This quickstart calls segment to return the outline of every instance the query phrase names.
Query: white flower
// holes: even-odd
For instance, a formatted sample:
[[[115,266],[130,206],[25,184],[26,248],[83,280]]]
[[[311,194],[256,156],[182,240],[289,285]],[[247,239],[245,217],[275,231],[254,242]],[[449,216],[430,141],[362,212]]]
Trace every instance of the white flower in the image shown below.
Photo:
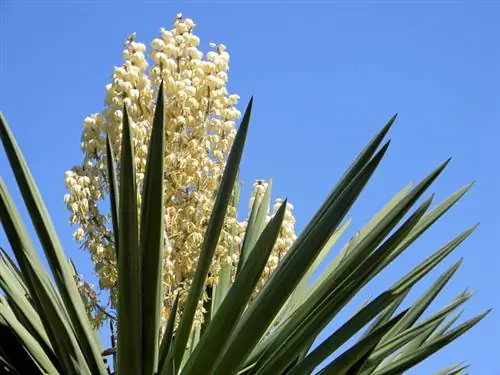
[[[188,290],[191,282],[208,220],[213,207],[215,194],[236,132],[235,122],[241,115],[235,106],[240,99],[238,95],[229,93],[227,88],[229,55],[224,45],[209,44],[212,50],[205,57],[198,47],[200,40],[192,31],[197,24],[179,14],[171,30],[161,29],[159,37],[152,40],[150,56],[153,61],[149,69],[146,57],[146,47],[132,38],[125,46],[122,65],[113,69],[110,83],[105,86],[105,106],[102,112],[85,117],[82,135],[82,163],[64,174],[68,192],[63,199],[70,212],[70,223],[76,225],[74,237],[91,254],[100,287],[109,290],[112,304],[116,304],[116,289],[117,271],[110,214],[102,208],[101,200],[109,196],[109,183],[107,179],[106,138],[108,133],[118,165],[120,161],[123,106],[126,105],[131,123],[134,148],[139,211],[142,205],[141,195],[158,84],[162,78],[165,86],[166,145],[164,186],[165,200],[164,214],[165,234],[170,239],[164,250],[164,277],[165,291],[162,321],[168,316],[177,292]],[[217,282],[217,276],[222,264],[238,261],[239,251],[247,223],[236,220],[236,207],[229,205],[224,228],[210,268],[212,276],[207,283]],[[262,286],[295,236],[293,214],[288,206],[280,235],[266,268],[267,272],[258,285]],[[261,199],[268,183],[262,182],[255,187],[251,200]],[[196,314],[196,325],[204,319],[201,302]],[[232,259],[228,254],[229,247],[233,247]]]
[[[162,39],[156,38],[151,42],[152,49],[153,48],[157,50],[161,50],[165,47],[165,43]]]
[[[184,21],[185,25],[187,26],[188,30],[191,30],[196,26],[192,19],[186,18]]]

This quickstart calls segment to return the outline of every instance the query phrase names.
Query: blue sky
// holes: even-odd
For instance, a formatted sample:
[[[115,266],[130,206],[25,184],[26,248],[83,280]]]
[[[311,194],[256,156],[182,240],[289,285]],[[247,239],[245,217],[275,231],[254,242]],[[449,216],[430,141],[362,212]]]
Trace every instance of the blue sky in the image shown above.
[[[148,43],[162,27],[169,27],[178,11],[195,20],[204,51],[210,42],[225,43],[230,53],[230,90],[242,96],[241,109],[251,95],[255,95],[253,122],[243,162],[242,176],[246,198],[253,179],[273,177],[275,195],[286,196],[294,203],[298,229],[304,227],[340,175],[361,148],[393,113],[400,113],[390,137],[394,140],[380,169],[350,215],[354,219],[350,233],[361,226],[407,182],[419,179],[449,156],[455,157],[446,172],[432,188],[438,202],[473,179],[478,183],[459,204],[376,281],[339,318],[345,318],[369,295],[379,292],[458,233],[479,220],[481,227],[448,261],[415,289],[422,293],[446,267],[463,255],[466,260],[433,308],[441,306],[467,286],[477,292],[464,311],[467,318],[489,307],[500,309],[497,287],[499,280],[499,202],[500,176],[498,164],[500,101],[499,3],[481,1],[433,2],[305,2],[168,2],[4,1],[0,3],[0,107],[12,127],[30,165],[66,249],[88,276],[92,273],[86,256],[73,242],[64,203],[64,171],[80,161],[79,142],[83,117],[103,109],[104,85],[108,83],[113,66],[121,64],[123,40],[135,30],[138,40]],[[473,363],[472,374],[500,374],[496,345],[500,332],[498,312],[494,311],[483,323],[453,345],[425,362],[414,373],[427,374],[460,360]],[[16,186],[1,154],[1,174],[13,191]],[[0,234],[0,245],[7,245],[4,234]]]

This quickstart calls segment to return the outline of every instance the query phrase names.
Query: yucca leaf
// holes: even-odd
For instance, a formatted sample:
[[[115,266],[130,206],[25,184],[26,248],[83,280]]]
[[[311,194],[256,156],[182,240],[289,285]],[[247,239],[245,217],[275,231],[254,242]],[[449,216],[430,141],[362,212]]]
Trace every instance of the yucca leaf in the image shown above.
[[[249,241],[249,239],[253,231],[252,228],[254,227],[256,218],[262,198],[258,195],[256,195],[252,205],[250,213],[247,222],[247,224],[243,239],[239,258],[237,266],[236,274],[238,274],[242,267],[243,263],[246,258],[246,253],[248,249],[248,245],[246,245]]]
[[[174,335],[179,296],[170,315],[165,334],[159,346],[159,319],[162,299],[163,205],[163,168],[165,123],[158,131],[158,119],[163,116],[162,84],[159,91],[142,198],[141,216],[139,224],[131,130],[126,108],[124,114],[119,198],[111,142],[107,139],[109,182],[119,279],[118,302],[119,315],[128,323],[120,325],[119,363],[115,364],[115,373],[122,375],[190,375],[199,373],[233,375],[307,375],[376,316],[377,320],[353,346],[317,374],[400,374],[434,353],[468,330],[489,312],[484,313],[451,330],[455,317],[438,330],[449,314],[472,295],[465,293],[434,315],[418,324],[419,319],[458,268],[458,263],[445,273],[411,308],[391,319],[411,287],[447,257],[476,227],[465,231],[424,261],[376,299],[360,309],[322,344],[309,353],[310,347],[326,324],[371,280],[407,248],[465,194],[471,184],[461,189],[426,215],[431,199],[426,201],[391,235],[392,231],[447,165],[447,160],[412,190],[407,186],[377,213],[346,245],[335,260],[309,289],[309,280],[342,229],[339,225],[378,166],[388,147],[388,143],[376,152],[396,116],[379,132],[349,168],[284,258],[258,296],[249,303],[251,294],[272,248],[281,224],[272,229],[276,215],[264,230],[270,203],[270,184],[262,199],[255,200],[240,254],[235,283],[231,288],[232,263],[225,265],[218,274],[219,285],[208,291],[210,304],[203,304],[207,311],[204,326],[193,326],[194,315],[205,287],[209,269],[224,221],[229,200],[239,194],[235,182],[247,132],[252,100],[249,105],[231,151],[201,249],[199,260],[180,319],[180,324]],[[72,375],[87,374],[103,374],[104,367],[97,338],[89,335],[89,323],[73,278],[73,270],[65,258],[49,217],[24,160],[3,118],[0,115],[0,135],[58,287],[58,292],[41,265],[5,187],[0,179],[0,215],[19,266],[0,253],[0,286],[7,296],[0,299],[0,322],[9,318],[41,358],[61,373]],[[458,365],[442,370],[443,374],[465,372],[466,367]],[[379,302],[382,295],[392,296],[387,301]],[[285,205],[279,211],[282,220]]]
[[[455,371],[467,368],[469,366],[464,366],[463,362],[461,362],[450,366],[435,373],[433,374],[436,375],[448,375],[451,373],[455,373]]]
[[[210,374],[217,359],[225,347],[233,330],[245,308],[262,274],[280,231],[286,209],[287,201],[284,202],[265,228],[256,242],[248,258],[239,274],[236,278],[233,284],[220,308],[219,312],[215,316],[208,327],[206,332],[191,358],[183,369],[183,374],[190,374],[205,373]]]
[[[426,230],[432,225],[440,218],[464,196],[470,189],[474,184],[474,182],[471,182],[458,190],[446,199],[424,216],[413,232],[421,232]]]
[[[459,235],[455,238],[422,262],[410,272],[393,285],[390,289],[395,290],[407,289],[410,284],[412,285],[421,279],[442,261],[470,235],[474,231],[477,226],[473,226]]]
[[[159,334],[163,294],[163,256],[166,239],[164,237],[164,188],[163,184],[164,172],[165,137],[164,100],[163,95],[163,83],[161,83],[157,99],[148,151],[148,157],[146,166],[142,196],[140,246],[142,269],[142,340],[143,353],[142,358],[144,374],[152,374],[158,371]]]
[[[471,365],[464,365],[457,369],[449,372],[447,375],[464,375],[468,373],[467,371],[470,366]]]
[[[326,339],[291,370],[287,375],[295,375],[308,374],[329,356],[345,343],[393,301],[399,296],[388,292],[384,292],[362,309]]]
[[[303,233],[309,232],[313,226],[315,226],[319,220],[326,212],[333,202],[338,199],[339,194],[347,188],[361,171],[369,163],[372,158],[395,121],[398,114],[395,114],[382,129],[382,130],[378,132],[361,152],[342,176],[338,183],[333,188],[329,194],[327,199],[314,216],[313,220],[311,220],[304,230]],[[389,145],[390,141],[384,146],[385,150]],[[333,234],[336,231],[332,231]]]
[[[0,287],[3,291],[8,299],[14,303],[18,309],[23,315],[26,322],[25,327],[30,333],[40,344],[45,346],[45,351],[50,353],[53,349],[42,322],[38,314],[27,297],[23,289],[19,287],[17,281],[11,272],[3,262],[0,262]]]
[[[16,335],[21,341],[40,368],[40,369],[46,373],[56,375],[60,373],[46,354],[44,350],[39,343],[15,317],[13,313],[9,308],[3,296],[0,296],[0,313],[7,323],[14,331]]]
[[[266,219],[269,214],[272,186],[272,179],[269,179],[269,181],[262,198],[259,202],[258,210],[252,228],[248,232],[248,241],[242,245],[245,247],[243,263],[244,264],[253,250],[257,241],[259,238],[266,225]]]
[[[78,342],[84,355],[88,365],[92,372],[96,374],[106,375],[106,371],[100,356],[100,351],[88,321],[84,306],[76,286],[72,279],[66,259],[52,222],[24,158],[18,147],[12,134],[2,114],[0,112],[0,137],[24,201],[46,256],[63,302],[70,318],[73,328],[78,336]]]
[[[418,266],[390,288],[390,290],[401,290],[401,288],[408,288],[410,282],[412,286],[421,279],[436,266],[460,244],[472,232],[474,228],[472,228],[464,232],[446,245],[434,254],[425,260]],[[434,328],[422,334],[424,341],[428,336],[439,324],[439,321]],[[375,323],[364,335],[368,334],[378,326]],[[401,353],[390,359],[389,362],[392,362],[401,356]],[[463,292],[456,300],[467,295]],[[402,351],[406,354],[406,348]],[[411,353],[413,350],[409,350]],[[420,345],[415,346],[419,347]]]
[[[291,337],[295,341],[296,345],[301,345],[300,341],[295,340],[295,338],[302,337],[295,331],[300,325],[302,332],[309,325],[314,322],[322,322],[312,331],[308,331],[312,341],[315,337],[314,332],[318,333],[333,316],[353,297],[355,293],[363,283],[363,281],[372,269],[386,256],[411,229],[425,212],[430,203],[430,199],[422,204],[420,208],[404,223],[399,230],[381,246],[374,255],[366,260],[366,265],[362,263],[357,269],[349,278],[344,279],[341,274],[333,274],[309,298],[305,300],[301,309],[288,323],[281,333],[274,341],[283,347],[283,343],[288,341],[287,337]],[[286,360],[287,356],[283,350],[280,356],[275,352],[276,348],[269,350],[268,358],[276,364],[281,358]],[[269,372],[276,371],[271,365],[268,369]],[[370,249],[376,244],[369,244],[366,248]],[[322,301],[331,301],[325,305]],[[290,342],[288,345],[290,351]]]
[[[272,183],[272,179],[269,179],[269,181],[262,197],[256,196],[253,204],[243,240],[242,247],[238,264],[237,273],[240,272],[250,253],[253,249],[256,242],[265,226],[271,199]]]
[[[491,310],[487,310],[487,311],[465,322],[453,329],[443,336],[428,343],[407,356],[402,357],[380,370],[374,372],[373,375],[395,375],[400,374],[414,366],[433,354],[462,335],[474,326],[486,316]]]
[[[334,245],[335,245],[345,232],[349,226],[351,222],[350,218],[343,224],[334,232],[313,263],[302,279],[300,283],[307,286],[311,283],[310,279],[331,250]],[[319,280],[323,275],[327,274],[342,262],[343,259],[342,252],[329,264],[327,268],[319,277]]]
[[[438,320],[428,328],[414,338],[405,345],[403,346],[401,351],[392,356],[385,358],[379,366],[379,367],[383,367],[387,363],[392,362],[398,358],[411,352],[420,347],[427,339],[437,328],[447,317],[446,315]]]
[[[434,327],[445,317],[468,300],[471,296],[467,296],[453,302],[421,323],[416,324],[403,331],[391,335],[389,332],[387,335],[388,339],[384,342],[380,342],[371,357],[367,362],[365,370],[362,374],[370,374],[382,361],[404,345],[425,332]]]
[[[60,369],[59,362],[52,349],[46,345],[44,341],[40,337],[27,320],[25,315],[19,308],[10,298],[6,296],[6,304],[10,310],[17,322],[22,326],[25,331],[30,336],[30,340],[34,340],[38,345],[37,350],[43,351],[43,354],[51,364],[50,365]],[[8,351],[14,349],[11,343],[6,340],[0,331],[0,342],[3,344],[0,344],[0,348],[5,345],[9,345]],[[29,351],[21,346],[21,351],[25,351],[29,358],[30,356]],[[23,366],[27,364],[26,359],[23,362]],[[15,358],[21,355],[21,353],[18,353]],[[18,343],[21,340],[17,339]],[[19,351],[19,348],[16,349]],[[0,351],[1,354],[1,348]]]
[[[406,275],[394,284],[391,288],[395,290],[402,289],[406,289],[409,284],[415,283],[415,280],[419,280],[427,274],[443,260],[465,240],[478,227],[475,225],[460,234],[422,262]]]
[[[336,242],[338,241],[350,224],[350,219],[343,224],[334,232],[313,263],[303,277],[290,297],[290,306],[286,316],[289,316],[299,304],[303,302],[309,288],[309,284],[312,276],[322,262],[326,257]],[[318,278],[323,281],[325,277],[335,269],[342,260],[342,256],[338,256],[327,268]]]
[[[15,301],[6,294],[4,296],[6,303],[14,315],[17,320],[22,324],[24,328],[26,328],[29,333],[33,336],[35,332],[33,331],[31,326],[25,315],[19,308]],[[49,354],[50,350],[46,352]]]
[[[346,189],[352,182],[355,178],[370,161],[372,158],[395,121],[398,114],[395,114],[382,129],[382,130],[378,132],[361,152],[342,176],[338,183],[334,186],[327,199],[316,213],[304,230],[303,233],[309,232],[313,226],[315,226],[319,220],[326,212],[333,202],[335,202],[338,198],[340,193]],[[385,146],[387,149],[389,142]],[[333,234],[335,231],[332,231],[332,236]]]
[[[356,276],[357,283],[359,283],[358,290],[371,280],[380,270],[380,264],[386,263],[385,261],[406,237],[417,224],[420,219],[425,213],[432,201],[433,196],[431,196],[418,207],[412,215],[390,236],[379,246],[380,241],[394,228],[401,217],[407,212],[412,201],[398,208],[389,216],[378,224],[375,229],[354,247],[351,255],[338,270],[334,277],[337,281],[341,281],[348,277],[354,278]],[[370,254],[373,248],[377,249]]]
[[[399,297],[394,300],[374,321],[360,338],[366,337],[368,334],[384,324],[389,321],[396,311],[400,306],[411,290],[409,287],[405,292],[400,293]]]
[[[36,309],[42,321],[58,359],[62,361],[61,368],[63,367],[68,374],[75,374],[75,363],[83,360],[83,356],[70,326],[66,312],[60,302],[51,282],[43,268],[31,241],[16,209],[2,179],[0,177],[0,218],[13,252],[24,276]]]
[[[371,232],[372,232],[389,213],[394,210],[397,205],[408,195],[412,186],[412,183],[409,183],[398,192],[381,210],[377,212],[371,220],[353,236],[339,253],[339,257],[341,259],[340,255],[344,253],[344,257],[351,252],[353,248]],[[335,264],[335,259],[332,263]]]
[[[413,230],[401,244],[386,261],[386,262],[379,267],[381,269],[391,262],[420,237],[424,232],[447,212],[459,199],[463,197],[473,184],[472,182],[453,194],[448,198],[437,206],[424,216]]]
[[[371,231],[367,232],[365,236],[353,247],[343,265],[342,272],[337,272],[337,278],[342,279],[343,275],[347,274],[352,271],[353,265],[359,264],[357,261],[364,252],[367,247],[367,245],[382,240],[399,221],[432,183],[442,172],[450,161],[448,160],[440,165],[425,178],[421,182],[386,214],[380,222],[376,223]],[[372,270],[371,274],[366,277],[364,283],[368,282],[388,264],[387,259],[390,257],[385,257],[384,262],[379,263],[376,269]],[[397,251],[398,247],[393,250],[398,256],[403,251]],[[319,285],[314,284],[313,290]],[[395,258],[391,256],[393,260]]]
[[[198,343],[201,336],[201,325],[195,325],[191,331],[189,336],[188,341],[186,346],[181,360],[180,369],[184,369],[183,368],[188,359],[191,355]]]
[[[335,190],[315,216],[311,222],[298,238],[262,290],[244,314],[231,343],[216,368],[215,373],[233,374],[247,357],[281,308],[316,257],[345,216],[357,197],[361,192],[381,160],[388,147],[388,142],[349,184],[340,184],[342,191]]]
[[[17,265],[14,261],[8,254],[5,250],[0,247],[0,256],[3,261],[5,265],[10,271],[17,281],[18,286],[25,292],[23,293],[29,294],[29,292],[25,282],[24,277],[19,269]]]
[[[463,310],[459,312],[447,322],[438,330],[428,338],[430,339],[428,340],[432,341],[445,334],[460,318],[463,313]]]
[[[201,336],[201,326],[199,325],[195,325],[197,326],[194,326],[190,333],[187,346],[186,346],[181,362],[180,369],[184,368],[187,361],[190,357],[194,351],[196,347],[197,346]]]
[[[282,332],[280,332],[283,326],[285,326],[285,322],[287,324],[289,319],[285,319],[282,324],[267,337],[266,336],[265,342],[280,342],[280,339],[276,340],[277,335],[281,333]],[[307,345],[311,345],[313,340],[314,342],[314,337],[310,336],[309,338],[305,336],[301,336],[301,341],[306,344],[303,345],[305,345],[303,349],[297,349],[302,352],[307,351]],[[385,146],[380,152],[377,156],[382,156],[385,150]],[[307,301],[305,304],[306,306],[310,306]],[[262,346],[262,350],[266,346]]]
[[[389,200],[373,217],[359,232],[359,236],[356,241],[358,241],[364,238],[369,232],[375,228],[377,224],[381,222],[384,217],[392,210],[411,192],[413,184],[412,181],[406,185]],[[355,246],[355,243],[352,243],[351,246]]]
[[[194,318],[194,314],[201,296],[202,291],[219,237],[237,176],[249,125],[253,100],[251,98],[244,115],[240,127],[237,133],[227,161],[212,213],[207,227],[198,262],[181,319],[175,338],[173,345],[171,357],[175,363],[180,363],[189,335]],[[167,374],[170,374],[171,366],[166,364]]]
[[[370,355],[372,354],[375,348],[374,347],[369,351],[357,361],[349,368],[345,374],[346,375],[358,375],[360,372],[360,370],[365,364]]]
[[[423,345],[442,323],[446,320],[447,316],[445,316],[440,319],[432,326],[426,331],[414,339],[410,342],[395,356],[387,360],[391,362],[398,358],[399,356],[403,356],[408,354],[412,352]],[[465,292],[462,293],[452,301],[452,303],[466,296],[470,297],[472,295]],[[453,320],[452,325],[455,318]],[[460,314],[457,315],[460,316]]]
[[[351,221],[349,220],[338,228],[332,235],[299,283],[279,312],[271,325],[267,330],[268,331],[264,338],[257,344],[248,358],[247,363],[251,363],[259,358],[263,351],[276,336],[282,327],[288,320],[291,315],[305,300],[307,296],[310,278],[314,271],[319,266],[335,243],[341,236],[347,228]]]
[[[403,312],[395,317],[387,323],[372,333],[355,344],[330,363],[325,369],[324,374],[327,375],[343,375],[356,363],[361,359],[377,345],[379,341],[394,324],[402,317],[405,312]]]
[[[387,213],[394,209],[397,204],[407,195],[411,188],[412,184],[408,184],[402,189],[371,219],[369,223],[356,233],[341,250],[337,256],[323,273],[318,278],[314,283],[313,290],[331,273],[342,263],[360,241],[377,226]]]
[[[337,303],[331,306],[337,306],[328,314],[335,314],[351,299],[354,294],[364,283],[370,273],[391,251],[414,226],[426,211],[432,199],[428,199],[417,210],[401,227],[398,231],[382,245],[380,247],[374,254],[367,259],[365,264],[361,264],[353,275],[358,274],[358,276],[348,283],[352,286],[347,289],[341,290],[329,298],[337,301]],[[333,286],[338,282],[332,275],[330,282],[334,281]],[[320,312],[315,312],[314,316],[316,319]],[[305,301],[304,305],[310,305],[309,301]],[[276,358],[276,354],[274,352],[271,357]],[[352,287],[356,287],[353,291]],[[401,289],[398,293],[402,293]],[[407,292],[403,291],[403,295]],[[303,318],[306,320],[310,318]]]
[[[122,141],[120,168],[119,241],[120,247],[118,255],[118,332],[117,363],[119,375],[136,375],[142,373],[142,349],[139,343],[143,343],[142,312],[141,294],[142,290],[141,277],[141,255],[139,247],[138,218],[137,195],[134,153],[129,117],[126,107],[124,107],[123,114]]]
[[[334,245],[342,235],[350,224],[350,220],[340,226],[332,235],[301,280],[279,312],[271,325],[268,329],[268,334],[257,344],[249,357],[248,361],[250,362],[256,359],[274,338],[283,325],[297,308],[304,302],[306,298],[311,277],[314,272],[324,259]],[[331,271],[324,271],[322,275],[329,272]],[[327,268],[330,269],[330,264]]]
[[[76,282],[76,278],[80,275],[77,269],[75,264],[72,259],[68,259],[68,263],[70,267],[75,284]],[[102,349],[99,336],[99,333],[97,329],[93,329],[94,337],[97,344],[98,345],[102,356]],[[107,312],[105,309],[100,306],[97,306],[99,310],[104,313],[107,318],[114,319],[115,317]],[[85,304],[85,301],[83,297],[82,292],[80,295],[84,304]]]
[[[416,200],[442,171],[449,161],[447,161],[441,165],[429,175],[416,187],[397,204],[388,214],[384,219],[384,222],[388,220],[389,214],[396,212]],[[385,257],[383,261],[378,263],[376,268],[372,270],[370,274],[365,276],[361,281],[363,285],[373,278],[377,274],[389,263],[388,259],[392,260],[409,246],[408,236],[401,242],[406,245],[402,247],[400,243],[390,255]],[[348,256],[353,258],[344,261],[344,267],[350,263],[359,264],[359,261],[355,257],[360,255],[357,248],[359,244],[368,239],[377,235],[376,228],[381,227],[382,221],[376,224],[371,231],[366,233],[365,238],[354,247]],[[430,263],[425,263],[426,270],[420,274],[419,278],[423,277],[433,266],[429,269]],[[438,253],[433,259],[436,260],[441,254],[444,258],[443,252],[451,251],[454,248],[452,244],[451,248]],[[415,272],[411,272],[407,277],[416,276],[421,268],[416,268]],[[403,278],[400,283],[393,286],[395,288],[402,285],[405,280],[410,281],[409,279]],[[373,260],[370,258],[363,264],[374,264]],[[319,286],[318,284],[314,284],[313,289]],[[412,233],[414,233],[416,225],[412,230]],[[405,289],[409,285],[407,282]],[[363,268],[367,266],[359,266]],[[352,271],[347,271],[348,273]],[[339,280],[341,279],[339,275]],[[413,284],[414,282],[409,283]]]
[[[438,177],[449,163],[449,159],[440,165],[420,182],[411,192],[404,196],[403,199],[386,214],[381,221],[374,225],[373,229],[365,235],[353,249],[349,255],[349,259],[345,260],[344,268],[349,269],[348,265],[353,262],[359,254],[363,252],[364,246],[368,243],[372,242],[376,239],[385,237],[397,223],[408,211],[411,207],[421,196],[426,190]],[[381,271],[384,267],[388,265],[388,259],[394,260],[394,255],[386,257],[384,261],[379,263],[375,269],[373,269],[370,275],[366,277],[364,283],[366,283]],[[401,246],[401,239],[394,249],[392,255],[396,251],[398,255],[403,251],[397,251]]]
[[[106,155],[107,165],[108,179],[110,199],[110,208],[112,220],[112,225],[114,238],[114,242],[116,260],[118,261],[119,241],[119,196],[118,183],[116,173],[116,161],[112,145],[108,134],[106,137]]]
[[[159,356],[158,373],[162,373],[163,369],[172,341],[174,332],[175,322],[177,315],[180,294],[177,294],[175,298],[174,303],[170,312],[167,323],[165,327],[165,331],[163,335],[159,351]]]
[[[313,339],[355,294],[370,273],[412,229],[423,215],[430,204],[431,200],[427,199],[389,239],[385,241],[375,253],[363,261],[356,262],[352,259],[340,270],[330,277],[304,302],[303,307],[298,310],[283,329],[275,340],[267,350],[265,363],[259,375],[267,375],[280,372],[301,349],[305,340]],[[378,244],[374,242],[383,239],[373,234],[360,242],[358,246],[362,246],[370,250]],[[387,229],[381,226],[378,230],[383,232]],[[363,254],[363,251],[355,251],[359,254]],[[389,225],[396,225],[392,221]]]
[[[372,157],[396,119],[397,113],[388,122],[384,127],[369,143],[363,150],[343,175],[339,182],[335,186],[330,193],[327,199],[304,230],[302,235],[311,230],[314,223],[319,221],[324,214],[326,209],[338,198],[338,194],[342,191],[361,170]],[[310,276],[316,267],[313,264],[302,278],[300,283],[294,290],[293,294],[277,316],[278,323],[283,322],[298,306],[302,300],[302,297],[305,293],[306,287],[309,282]],[[251,356],[252,359],[261,352],[266,346],[267,337],[263,342],[258,344]],[[328,275],[342,256],[338,256],[327,270],[323,272],[320,278],[324,275]],[[348,223],[343,226],[331,234],[331,238],[336,237],[336,233],[341,234],[347,227]],[[326,244],[317,257],[325,256],[327,252],[324,248],[329,248]],[[282,312],[286,312],[284,316]],[[252,207],[252,212],[255,210]]]
[[[365,147],[346,171],[342,176],[337,184],[333,188],[329,194],[329,198],[333,199],[337,198],[335,192],[344,191],[352,181],[365,166],[375,154],[385,137],[397,118],[397,113],[391,117],[387,123],[371,140]],[[323,205],[315,215],[321,216],[326,210],[326,205]]]
[[[399,333],[414,325],[414,324],[430,305],[449,281],[451,279],[462,263],[462,259],[460,259],[436,280],[431,286],[412,306],[404,317],[388,332],[387,336],[382,339],[381,342],[382,343]]]
[[[293,292],[276,317],[270,328],[274,331],[269,335],[256,346],[250,357],[260,354],[264,348],[268,346],[266,341],[272,339],[279,330],[282,325],[291,315],[305,300],[308,294],[309,285],[312,276],[322,262],[335,244],[343,234],[352,221],[348,220],[338,228],[332,235],[305,274]],[[304,347],[295,362],[301,361],[309,351],[315,340],[313,337]],[[330,264],[322,274],[333,272],[332,264]],[[337,259],[341,261],[338,256],[332,263],[336,263]],[[333,264],[334,268],[337,264]]]
[[[217,311],[226,295],[231,285],[231,274],[233,266],[231,261],[230,263],[229,261],[221,267],[219,274],[218,281],[213,287],[212,296],[211,313],[211,317],[213,317]],[[238,176],[236,181],[234,189],[234,198],[233,206],[236,207],[238,206],[240,194],[240,184]],[[232,240],[228,250],[228,258],[232,260],[233,253],[235,253],[234,248],[238,246]],[[236,222],[231,229],[231,233],[233,237],[237,236],[236,229]]]

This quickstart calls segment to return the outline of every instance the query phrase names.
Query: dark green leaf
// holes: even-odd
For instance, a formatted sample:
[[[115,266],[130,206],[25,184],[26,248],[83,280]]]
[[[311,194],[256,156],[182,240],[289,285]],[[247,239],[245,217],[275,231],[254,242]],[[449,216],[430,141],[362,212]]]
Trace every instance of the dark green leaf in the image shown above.
[[[74,330],[78,336],[78,343],[92,372],[96,374],[106,375],[106,371],[100,356],[100,350],[88,321],[84,306],[77,288],[74,282],[64,253],[50,217],[25,160],[2,114],[0,112],[0,137],[24,201],[51,269],[55,281]]]
[[[172,354],[175,363],[180,363],[188,340],[196,309],[201,296],[210,265],[217,245],[224,221],[227,208],[229,204],[235,181],[237,176],[249,125],[253,100],[252,98],[248,105],[231,149],[214,206],[205,235],[194,277],[189,292],[180,323],[173,343]],[[169,372],[171,368],[167,366]]]
[[[433,354],[459,337],[470,329],[485,317],[490,311],[489,310],[463,323],[443,336],[435,340],[430,342],[408,355],[400,358],[380,370],[373,373],[373,375],[397,375],[411,368]]]
[[[114,244],[116,255],[116,260],[118,260],[119,242],[119,199],[118,184],[116,174],[116,162],[115,157],[109,136],[107,134],[106,139],[106,147],[107,165],[110,200],[110,207],[112,219],[112,223],[114,238]]]
[[[253,249],[225,299],[220,308],[219,312],[213,318],[204,336],[198,345],[190,360],[183,369],[183,374],[211,373],[216,360],[222,352],[226,345],[234,328],[242,314],[262,274],[280,231],[286,209],[287,202],[286,199],[279,209],[270,221],[256,242]]]
[[[342,191],[335,190],[310,223],[295,242],[260,293],[245,312],[230,344],[216,368],[215,373],[234,374],[247,357],[281,308],[323,247],[341,222],[377,167],[388,147],[388,142],[348,185],[341,183]]]
[[[134,152],[129,117],[126,107],[124,107],[120,172],[119,238],[118,281],[118,346],[117,350],[118,358],[117,364],[120,375],[136,375],[142,373],[142,347],[138,344],[143,342],[142,323],[142,312],[141,295],[142,291],[141,278],[141,254],[139,250],[138,215],[136,181]]]
[[[388,292],[384,292],[362,309],[326,339],[291,370],[287,375],[295,375],[308,374],[322,362],[356,334],[360,330],[370,321],[399,296]]]
[[[275,341],[267,350],[265,364],[259,375],[269,375],[280,372],[288,365],[290,361],[302,348],[304,341],[314,338],[355,294],[360,288],[371,273],[411,230],[425,212],[430,203],[430,199],[421,205],[407,221],[369,257],[364,260],[355,261],[351,258],[344,263],[335,274],[331,276],[306,300],[301,308],[296,311]],[[363,246],[370,251],[376,244],[366,240],[379,241],[383,239],[379,236],[369,235],[356,246]],[[378,231],[386,231],[385,227],[379,227]]]
[[[142,356],[143,374],[152,374],[158,371],[159,330],[160,328],[161,310],[163,306],[163,257],[166,239],[164,235],[164,186],[163,182],[164,174],[165,132],[163,83],[161,83],[158,95],[151,133],[151,137],[148,149],[148,157],[146,166],[142,196],[140,245],[142,268],[142,341],[143,352]]]
[[[325,375],[344,375],[349,369],[369,352],[371,352],[377,345],[380,340],[393,325],[404,315],[405,311],[404,311],[366,337],[359,341],[330,363],[325,369]]]
[[[161,343],[159,351],[159,362],[158,369],[159,369],[158,373],[162,373],[164,370],[164,368],[168,354],[173,338],[174,333],[175,321],[176,320],[179,301],[180,294],[177,294],[169,316],[163,337]]]
[[[66,370],[67,374],[74,374],[76,362],[82,363],[83,357],[69,322],[68,317],[48,276],[43,268],[36,252],[2,179],[0,177],[0,217],[3,227],[26,282],[36,309],[46,330],[55,353],[61,362],[60,367]]]
[[[232,262],[226,262],[221,268],[219,275],[218,282],[213,287],[212,293],[211,316],[214,316],[220,306],[226,295],[231,285],[231,276],[233,267]],[[240,194],[240,183],[238,178],[235,184],[234,193],[234,199],[233,206],[237,208]],[[228,250],[228,258],[231,259],[236,252],[237,245],[232,240]],[[231,227],[231,234],[233,237],[238,236],[236,232],[237,228],[236,223]],[[242,253],[240,251],[240,256]]]

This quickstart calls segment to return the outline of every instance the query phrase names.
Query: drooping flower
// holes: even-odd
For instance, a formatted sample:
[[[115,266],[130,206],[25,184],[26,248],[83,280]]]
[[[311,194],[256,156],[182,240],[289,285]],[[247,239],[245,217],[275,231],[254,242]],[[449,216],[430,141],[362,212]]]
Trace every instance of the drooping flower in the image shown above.
[[[229,65],[229,55],[224,45],[211,43],[209,52],[205,55],[199,50],[200,39],[193,33],[196,25],[192,20],[178,15],[171,30],[160,29],[160,35],[151,42],[150,56],[153,64],[148,64],[145,45],[136,41],[135,33],[127,38],[122,56],[124,60],[122,65],[114,68],[110,83],[106,87],[104,110],[84,118],[81,142],[83,162],[64,174],[68,192],[64,200],[70,212],[70,222],[76,226],[74,237],[91,255],[99,283],[99,288],[110,292],[112,306],[116,305],[116,291],[117,271],[110,213],[104,210],[101,203],[109,193],[106,156],[106,135],[108,135],[118,161],[121,150],[121,129],[125,106],[130,119],[136,166],[139,210],[141,202],[140,192],[143,185],[155,98],[160,82],[164,81],[165,93],[166,143],[164,187],[165,201],[164,213],[165,233],[169,240],[164,252],[164,288],[165,294],[163,318],[167,318],[176,294],[189,288],[199,254],[200,248],[214,202],[215,193],[236,133],[235,121],[241,116],[237,108],[239,96],[228,92],[227,88]],[[237,262],[246,224],[237,220],[236,206],[230,204],[224,226],[211,267],[207,284],[216,283],[219,271],[226,262]],[[276,267],[281,255],[286,251],[293,236],[293,218],[290,207],[278,243],[266,269],[268,275]],[[203,321],[203,304],[201,300],[195,322]],[[182,293],[180,301],[181,310],[187,293]],[[227,256],[231,245],[234,249],[232,257]],[[251,199],[262,192],[259,187]],[[264,275],[262,283],[269,277]]]

